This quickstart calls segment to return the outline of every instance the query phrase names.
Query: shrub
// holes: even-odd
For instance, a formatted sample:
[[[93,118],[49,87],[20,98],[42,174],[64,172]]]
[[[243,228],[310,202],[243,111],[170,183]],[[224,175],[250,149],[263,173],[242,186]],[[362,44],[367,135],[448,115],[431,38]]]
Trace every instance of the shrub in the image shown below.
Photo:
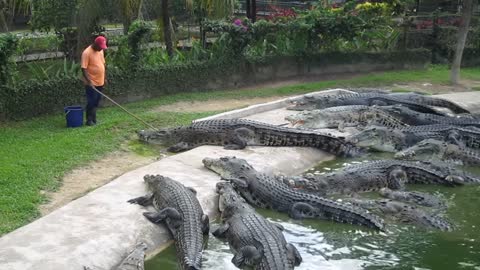
[[[0,85],[5,85],[12,82],[15,70],[15,65],[12,60],[12,56],[13,56],[17,49],[18,43],[18,39],[14,36],[10,34],[4,34],[0,36]]]

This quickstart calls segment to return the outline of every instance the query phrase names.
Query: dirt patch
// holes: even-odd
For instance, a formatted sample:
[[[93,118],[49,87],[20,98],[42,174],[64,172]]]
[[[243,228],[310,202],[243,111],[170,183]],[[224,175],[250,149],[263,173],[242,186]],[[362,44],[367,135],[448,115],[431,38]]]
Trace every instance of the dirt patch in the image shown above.
[[[460,85],[452,85],[434,84],[423,82],[416,82],[400,84],[395,84],[392,86],[385,88],[396,90],[400,89],[404,90],[420,92],[424,92],[432,94],[444,94],[458,92],[462,92],[471,91],[475,89],[480,86],[480,81],[466,80],[462,80]]]
[[[49,199],[49,202],[40,206],[40,212],[42,216],[46,215],[51,212],[101,186],[111,181],[121,175],[127,172],[154,162],[157,158],[153,157],[147,157],[141,156],[133,152],[125,150],[126,151],[117,151],[106,156],[85,166],[77,168],[70,172],[63,178],[61,187],[55,192],[49,192],[45,194]]]
[[[152,110],[155,112],[163,112],[167,111],[172,112],[199,112],[222,111],[243,108],[251,105],[268,102],[280,99],[285,97],[277,96],[272,97],[253,98],[247,99],[232,99],[212,100],[204,101],[182,102],[178,102],[173,104],[160,106]]]

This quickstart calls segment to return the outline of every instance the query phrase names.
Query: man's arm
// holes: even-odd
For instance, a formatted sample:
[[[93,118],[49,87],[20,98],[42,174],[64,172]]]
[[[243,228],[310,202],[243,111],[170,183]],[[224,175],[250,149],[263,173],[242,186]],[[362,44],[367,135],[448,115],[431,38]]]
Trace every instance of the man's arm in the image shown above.
[[[90,86],[93,86],[93,84],[90,78],[86,69],[87,68],[80,68],[82,69],[82,73],[85,80],[85,83]]]
[[[87,68],[89,64],[89,56],[86,50],[82,53],[81,60],[81,66],[83,78],[85,79],[85,84],[91,86],[93,86],[93,84],[88,74],[87,69]]]

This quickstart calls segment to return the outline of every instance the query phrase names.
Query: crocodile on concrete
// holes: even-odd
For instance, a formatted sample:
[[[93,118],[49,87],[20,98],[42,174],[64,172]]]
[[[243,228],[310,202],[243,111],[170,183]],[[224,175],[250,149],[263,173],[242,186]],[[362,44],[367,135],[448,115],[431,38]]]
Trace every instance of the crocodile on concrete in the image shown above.
[[[466,127],[438,124],[436,125],[411,126],[394,129],[383,127],[373,126],[362,131],[347,138],[347,140],[355,144],[360,147],[367,147],[374,150],[380,151],[391,152],[395,153],[414,145],[419,142],[426,139],[435,139],[452,143],[464,147],[480,149],[480,129],[473,127]]]
[[[382,200],[349,199],[348,201],[355,205],[376,213],[382,213],[400,222],[411,223],[420,226],[446,231],[453,231],[454,227],[449,221],[436,215],[431,214],[421,209],[411,205],[396,201],[382,199]]]
[[[408,125],[385,112],[382,107],[374,106],[352,105],[350,106],[340,106],[317,110],[306,111],[293,115],[287,116],[285,119],[290,122],[296,127],[316,129],[327,128],[336,128],[342,131],[346,127],[354,127],[360,129],[370,125],[383,126],[391,128],[398,128]]]
[[[204,235],[209,233],[209,220],[208,216],[204,214],[200,204],[196,196],[196,192],[193,188],[188,188],[173,179],[159,175],[145,175],[144,180],[152,193],[144,196],[129,200],[128,202],[138,204],[144,206],[153,205],[159,212],[145,212],[144,216],[152,222],[156,224],[165,224],[173,236],[177,253],[177,260],[181,269],[190,270],[194,270],[201,269],[201,262],[204,239]]]
[[[480,127],[480,120],[475,118],[471,116],[442,116],[434,114],[424,113],[419,112],[412,110],[407,107],[400,105],[396,105],[394,106],[385,106],[381,108],[392,117],[393,117],[406,124],[414,126],[419,125],[429,125],[438,124],[458,126],[473,126]]]
[[[223,157],[218,159],[206,158],[202,161],[205,167],[219,174],[222,178],[231,182],[236,190],[250,203],[258,207],[272,209],[282,212],[288,213],[291,217],[296,219],[309,218],[314,218],[332,220],[339,222],[361,225],[376,229],[383,230],[383,221],[378,217],[367,212],[360,208],[333,201],[305,191],[292,189],[274,176],[256,171],[246,160],[233,157]]]
[[[480,151],[466,147],[464,147],[454,144],[434,139],[426,139],[406,149],[395,154],[395,158],[409,160],[424,160],[452,162],[467,165],[480,165]]]
[[[245,200],[236,192],[231,184],[227,182],[219,182],[216,189],[219,196],[219,207],[223,224],[214,231],[213,235],[218,238],[227,240],[231,248],[234,252],[234,256],[232,262],[235,266],[242,269],[246,267],[250,267],[256,270],[282,270],[293,269],[301,264],[302,258],[295,246],[285,241],[280,225],[275,225],[257,213],[254,208],[247,204]]]
[[[346,142],[343,137],[337,137],[319,132],[280,127],[255,121],[240,119],[216,119],[214,120],[207,120],[193,123],[189,126],[158,130],[159,131],[139,131],[139,138],[144,141],[154,143],[159,143],[167,145],[171,145],[168,150],[174,152],[178,152],[188,150],[203,145],[222,145],[227,149],[244,149],[247,145],[272,146],[291,146],[314,147],[339,156],[354,156],[359,155],[362,151],[357,147],[350,143]]]
[[[446,206],[446,202],[437,196],[425,193],[414,191],[408,191],[392,190],[388,188],[382,188],[379,192],[382,197],[397,201],[412,203],[419,205],[428,207],[443,208]]]
[[[411,161],[391,160],[379,160],[349,165],[337,171],[325,174],[317,175],[310,174],[296,181],[288,178],[290,186],[311,191],[320,195],[341,194],[346,194],[373,191],[377,191],[383,188],[388,188],[397,190],[402,189],[406,183],[437,184],[450,186],[461,185],[467,183],[480,183],[480,179],[459,170],[454,169],[443,163],[432,163]]]
[[[323,109],[331,107],[351,105],[362,105],[369,106],[376,105],[383,106],[400,104],[413,110],[425,113],[429,113],[443,115],[442,113],[430,106],[435,106],[443,105],[456,108],[453,111],[460,113],[469,113],[468,111],[451,102],[430,97],[423,96],[412,93],[398,93],[394,94],[372,93],[358,93],[335,95],[306,95],[301,98],[292,101],[292,105],[288,107],[288,109],[295,110],[306,110]],[[437,104],[429,106],[428,104]],[[419,102],[420,98],[423,102]]]
[[[118,267],[114,268],[116,270],[144,270],[145,253],[147,249],[147,245],[145,243],[141,242],[142,243],[137,244],[134,250],[130,253],[125,258],[120,264]],[[87,267],[85,265],[84,270],[93,270],[93,268]]]

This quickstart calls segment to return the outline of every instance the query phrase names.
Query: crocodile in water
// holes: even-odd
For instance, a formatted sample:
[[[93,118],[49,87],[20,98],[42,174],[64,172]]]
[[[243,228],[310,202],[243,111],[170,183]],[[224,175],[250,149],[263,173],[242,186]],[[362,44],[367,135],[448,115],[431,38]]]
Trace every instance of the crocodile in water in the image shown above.
[[[383,228],[383,221],[379,218],[357,207],[351,207],[347,205],[324,198],[309,192],[293,189],[275,177],[270,175],[261,173],[257,171],[243,159],[232,157],[223,157],[218,159],[206,158],[203,160],[204,166],[218,174],[223,178],[230,181],[238,192],[250,203],[258,207],[272,209],[282,212],[286,212],[293,218],[299,219],[304,218],[315,218],[333,220],[339,222],[356,224],[382,230]]]
[[[243,198],[235,191],[230,183],[226,182],[219,182],[217,185],[217,192],[219,195],[219,207],[223,224],[213,232],[214,236],[228,241],[231,248],[234,252],[232,263],[239,268],[250,267],[256,270],[282,270],[293,269],[301,263],[302,259],[296,247],[291,244],[287,243],[283,235],[281,226],[273,224],[257,213],[254,208],[247,204]]]
[[[420,160],[428,160],[435,161],[439,160],[447,162],[453,162],[465,165],[480,165],[480,151],[450,143],[433,139],[426,139],[406,149],[395,154],[395,158],[401,159]]]

